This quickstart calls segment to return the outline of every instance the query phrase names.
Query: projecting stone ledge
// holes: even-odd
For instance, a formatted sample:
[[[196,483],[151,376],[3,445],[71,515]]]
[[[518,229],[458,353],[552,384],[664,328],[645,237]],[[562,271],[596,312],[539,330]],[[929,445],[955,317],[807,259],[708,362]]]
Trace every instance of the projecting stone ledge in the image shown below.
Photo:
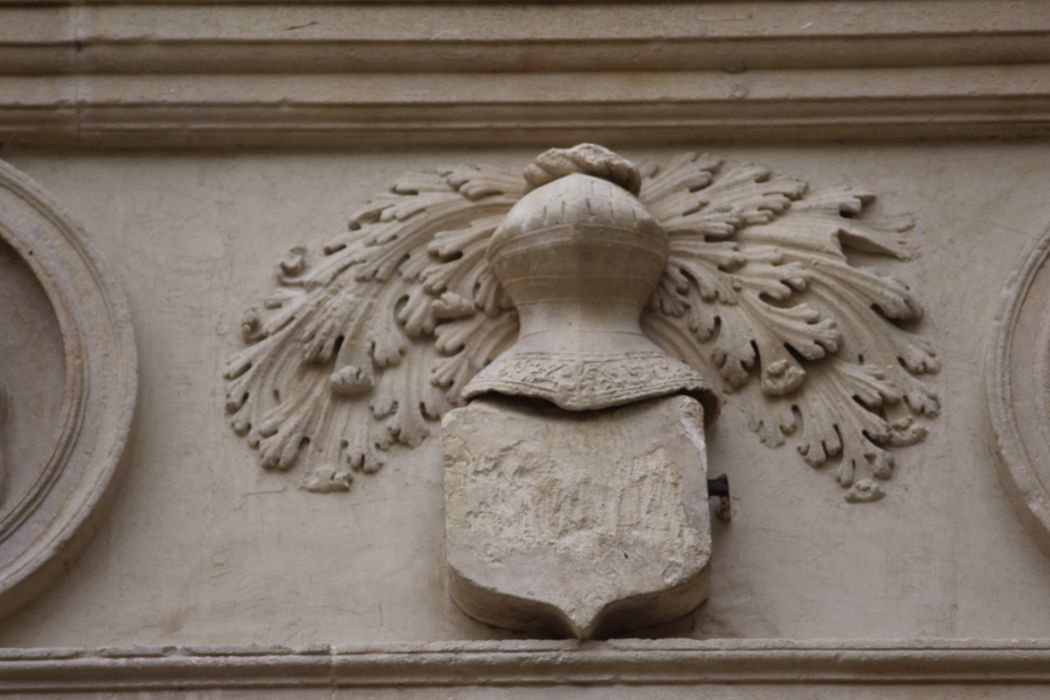
[[[484,397],[446,415],[443,422],[445,464],[446,540],[452,598],[469,615],[492,625],[531,632],[582,638],[603,637],[619,631],[665,623],[691,612],[707,597],[710,544],[702,406],[692,397],[673,396],[603,411],[568,412],[536,403]]]

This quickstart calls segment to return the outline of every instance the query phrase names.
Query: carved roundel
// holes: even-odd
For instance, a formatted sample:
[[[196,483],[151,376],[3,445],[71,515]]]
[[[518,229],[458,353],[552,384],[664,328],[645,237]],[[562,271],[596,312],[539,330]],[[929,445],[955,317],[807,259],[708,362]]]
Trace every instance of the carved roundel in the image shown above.
[[[137,388],[137,361],[132,328],[126,304],[78,227],[25,176],[6,164],[0,163],[0,498],[0,615],[9,612],[36,594],[86,542],[113,492],[132,418]]]
[[[993,341],[987,360],[987,390],[990,414],[997,438],[1000,476],[1020,515],[1045,551],[1050,555],[1050,263],[1050,228],[1027,249],[1007,287],[1002,306],[997,316]]]

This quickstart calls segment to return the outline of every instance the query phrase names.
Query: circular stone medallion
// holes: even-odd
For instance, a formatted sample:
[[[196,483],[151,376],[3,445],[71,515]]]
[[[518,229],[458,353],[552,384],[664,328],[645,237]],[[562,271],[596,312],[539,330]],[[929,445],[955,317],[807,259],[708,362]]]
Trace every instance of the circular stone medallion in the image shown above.
[[[37,593],[88,540],[112,494],[132,419],[137,385],[137,361],[131,323],[126,304],[76,225],[26,177],[11,167],[0,162],[0,615],[8,613]]]
[[[986,368],[988,406],[997,441],[1000,476],[1021,517],[1044,550],[1050,555],[1050,407],[1050,248],[1050,228],[1029,246],[1006,288],[1003,303],[997,316]]]

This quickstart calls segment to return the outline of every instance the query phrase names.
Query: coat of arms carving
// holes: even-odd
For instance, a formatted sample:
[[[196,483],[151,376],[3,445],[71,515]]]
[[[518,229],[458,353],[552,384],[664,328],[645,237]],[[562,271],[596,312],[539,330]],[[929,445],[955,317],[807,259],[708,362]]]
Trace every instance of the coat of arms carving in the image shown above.
[[[920,442],[940,403],[925,376],[938,371],[937,355],[913,327],[922,309],[906,284],[850,261],[849,251],[906,259],[913,254],[908,216],[875,217],[865,210],[873,195],[841,186],[812,192],[799,180],[707,155],[683,154],[666,163],[637,166],[603,147],[583,144],[544,152],[523,172],[490,166],[461,166],[408,174],[350,218],[350,230],[318,248],[294,247],[278,265],[278,288],[243,318],[244,349],[226,367],[226,409],[235,430],[259,451],[262,467],[286,471],[302,464],[302,486],[313,491],[347,490],[355,472],[375,472],[393,445],[417,446],[444,420],[447,541],[453,595],[467,613],[493,624],[586,637],[664,621],[688,612],[707,596],[708,525],[704,425],[714,421],[720,403],[745,408],[761,441],[774,447],[790,441],[813,468],[831,464],[848,501],[876,501],[894,470],[893,448]],[[586,593],[569,593],[551,572],[584,556],[596,565]]]

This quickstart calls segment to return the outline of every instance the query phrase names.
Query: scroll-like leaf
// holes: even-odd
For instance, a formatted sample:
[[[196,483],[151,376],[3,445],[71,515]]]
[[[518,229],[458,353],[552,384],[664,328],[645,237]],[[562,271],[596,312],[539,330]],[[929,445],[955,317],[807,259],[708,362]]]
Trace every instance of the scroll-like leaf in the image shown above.
[[[669,266],[643,320],[648,334],[667,351],[721,379],[721,388],[750,412],[752,426],[771,447],[793,441],[804,461],[817,468],[834,461],[837,479],[851,501],[871,501],[883,496],[876,480],[889,479],[895,465],[890,448],[916,443],[926,435],[918,419],[938,414],[938,397],[923,377],[940,369],[929,342],[900,325],[919,321],[923,311],[904,283],[850,263],[846,250],[909,259],[913,254],[910,217],[873,218],[863,215],[874,196],[839,186],[808,194],[804,185],[755,166],[723,164],[711,156],[688,156],[673,160],[666,169],[648,166],[641,196],[651,211],[659,211],[672,234]]]
[[[373,472],[382,466],[387,449],[396,444],[416,446],[430,433],[430,423],[459,400],[459,390],[517,333],[516,318],[484,263],[485,246],[500,220],[525,190],[521,175],[493,168],[456,167],[433,172],[409,173],[351,217],[350,231],[331,240],[317,253],[298,246],[278,264],[278,290],[248,313],[241,327],[248,346],[227,365],[227,412],[234,428],[259,450],[262,467],[287,471],[302,460],[308,464],[303,487],[318,491],[347,490],[354,470]],[[434,344],[435,338],[455,335],[458,341]]]

